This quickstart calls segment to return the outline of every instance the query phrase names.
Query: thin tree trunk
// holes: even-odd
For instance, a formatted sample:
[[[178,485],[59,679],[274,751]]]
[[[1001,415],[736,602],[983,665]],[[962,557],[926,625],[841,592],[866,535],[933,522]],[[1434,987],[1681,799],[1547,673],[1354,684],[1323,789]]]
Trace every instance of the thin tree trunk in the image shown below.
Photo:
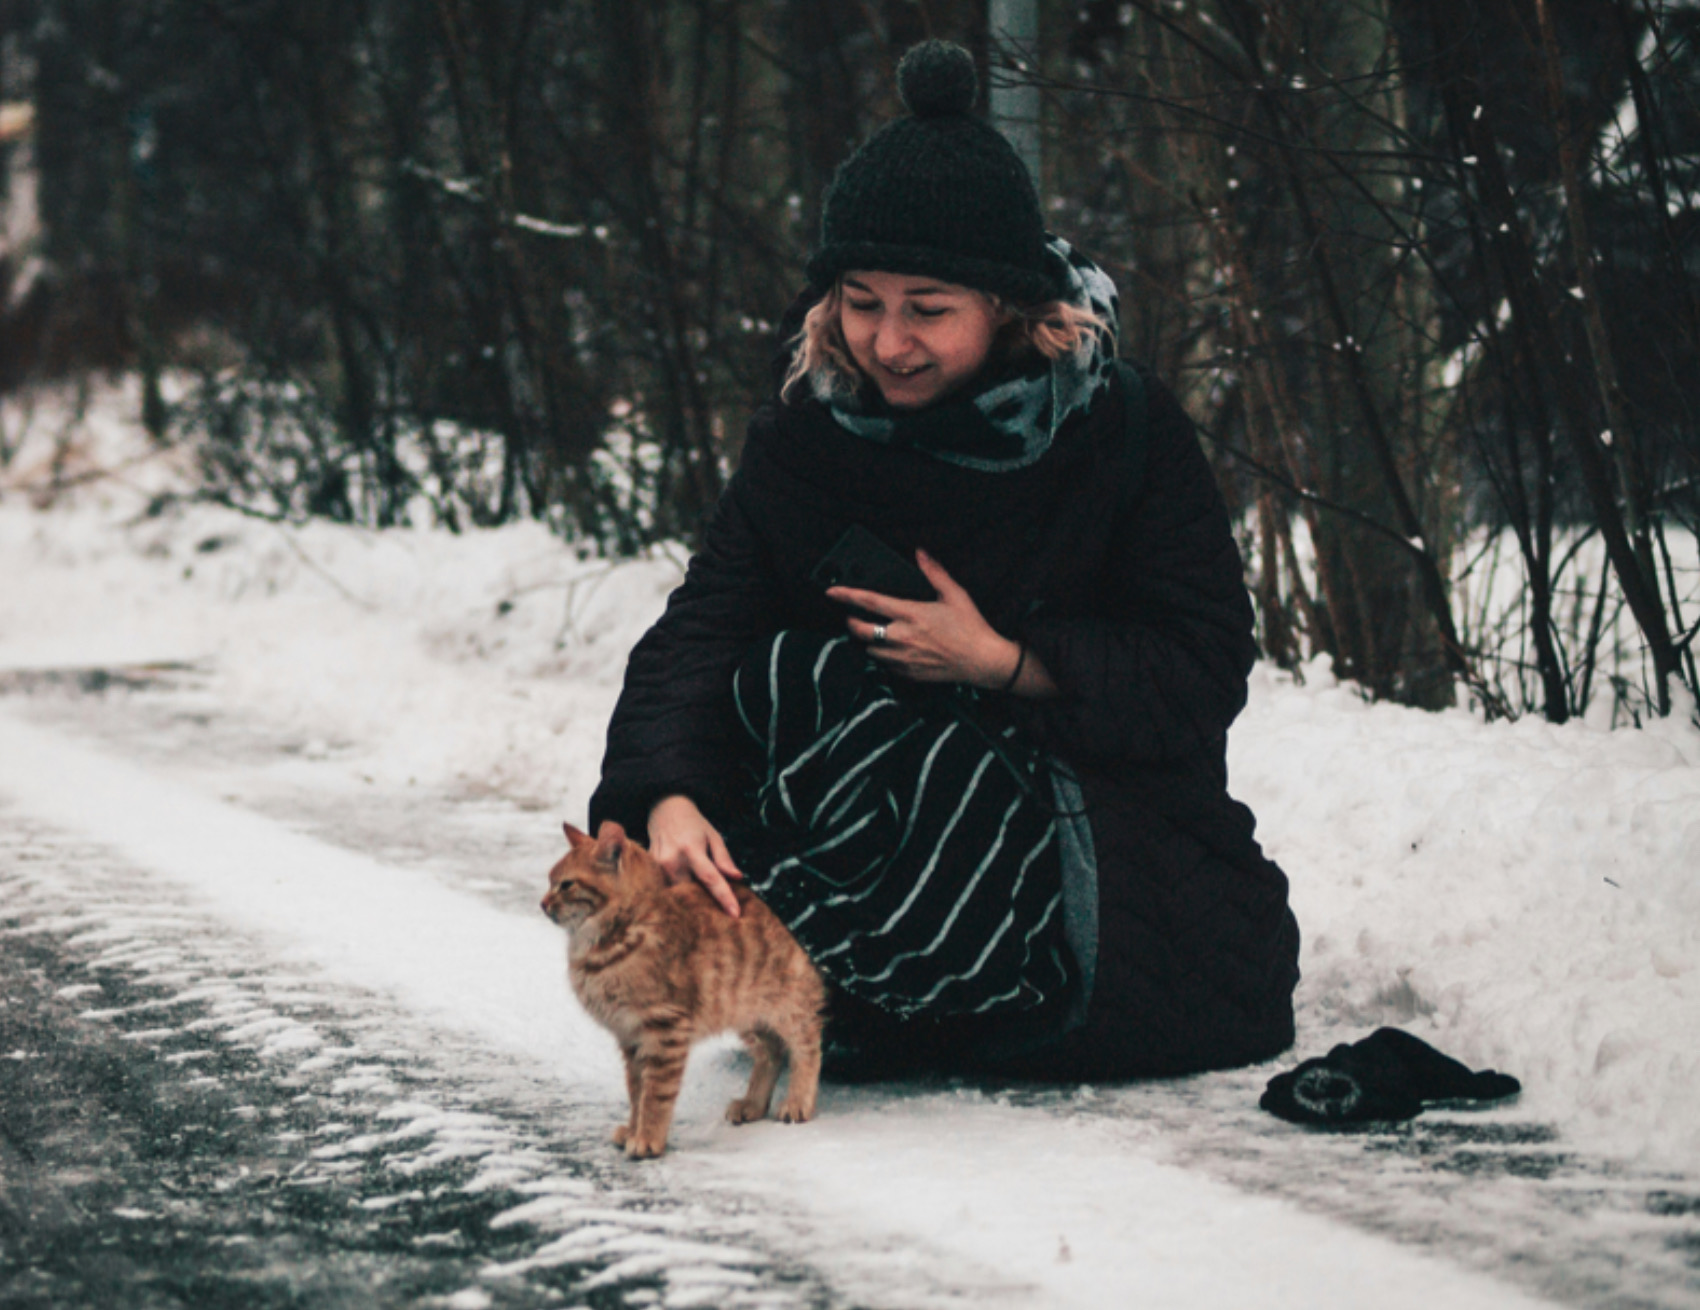
[[[1465,100],[1464,87],[1474,80],[1458,69],[1443,82],[1447,111],[1469,146],[1477,194],[1486,210],[1494,249],[1505,270],[1507,294],[1515,316],[1532,334],[1531,356],[1539,358],[1557,400],[1557,419],[1577,460],[1602,539],[1626,601],[1648,645],[1654,663],[1656,699],[1662,713],[1668,712],[1668,678],[1676,669],[1675,654],[1657,585],[1643,571],[1612,484],[1611,469],[1598,435],[1585,420],[1595,411],[1562,345],[1555,314],[1524,235],[1500,155],[1492,117],[1474,94]],[[1442,40],[1448,28],[1440,12],[1434,15]]]

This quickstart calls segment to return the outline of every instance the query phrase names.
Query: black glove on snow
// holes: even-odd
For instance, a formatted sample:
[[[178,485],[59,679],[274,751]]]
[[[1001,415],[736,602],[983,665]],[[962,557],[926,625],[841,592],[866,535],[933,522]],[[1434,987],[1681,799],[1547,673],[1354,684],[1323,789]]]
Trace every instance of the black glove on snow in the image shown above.
[[[1310,1059],[1270,1080],[1260,1101],[1260,1107],[1288,1121],[1311,1124],[1332,1124],[1410,1119],[1419,1114],[1426,1102],[1461,1100],[1496,1100],[1519,1092],[1519,1080],[1491,1069],[1477,1073],[1402,1030],[1384,1027],[1356,1043],[1336,1045],[1326,1057]]]

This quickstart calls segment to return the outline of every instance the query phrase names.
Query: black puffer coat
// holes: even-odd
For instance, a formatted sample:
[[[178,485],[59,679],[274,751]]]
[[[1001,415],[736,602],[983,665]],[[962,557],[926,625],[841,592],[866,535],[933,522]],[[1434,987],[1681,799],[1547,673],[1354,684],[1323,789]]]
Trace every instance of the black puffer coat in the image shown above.
[[[844,432],[818,404],[764,406],[752,419],[741,465],[665,614],[634,650],[609,733],[602,783],[591,802],[591,829],[608,817],[641,834],[651,803],[672,792],[691,795],[713,820],[735,812],[733,757],[744,748],[729,694],[732,670],[754,641],[785,627],[841,633],[844,616],[809,580],[810,570],[848,524],[860,522],[902,552],[924,547],[969,591],[994,629],[1026,642],[1063,692],[1059,699],[1014,701],[1009,709],[1034,742],[1073,765],[1084,787],[1098,870],[1099,947],[1088,1021],[1033,1058],[1028,1072],[1067,1079],[1164,1075],[1242,1064],[1277,1054],[1292,1042],[1298,939],[1283,873],[1258,848],[1251,813],[1227,795],[1225,731],[1243,706],[1254,653],[1251,608],[1223,504],[1192,427],[1173,395],[1148,375],[1124,372],[1088,414],[1069,420],[1040,461],[1019,471],[980,472]]]

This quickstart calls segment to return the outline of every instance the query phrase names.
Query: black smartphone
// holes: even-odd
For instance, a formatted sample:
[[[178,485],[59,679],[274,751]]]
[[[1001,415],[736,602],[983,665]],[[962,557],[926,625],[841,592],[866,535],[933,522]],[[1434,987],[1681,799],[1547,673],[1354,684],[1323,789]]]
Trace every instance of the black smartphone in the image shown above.
[[[938,595],[913,559],[903,556],[861,525],[853,525],[843,533],[818,563],[811,574],[811,580],[823,589],[838,586],[846,586],[912,601],[935,601]]]

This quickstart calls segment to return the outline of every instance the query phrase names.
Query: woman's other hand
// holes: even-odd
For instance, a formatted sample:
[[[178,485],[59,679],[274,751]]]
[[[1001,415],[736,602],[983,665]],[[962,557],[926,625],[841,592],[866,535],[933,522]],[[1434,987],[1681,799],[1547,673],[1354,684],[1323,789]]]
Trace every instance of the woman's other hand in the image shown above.
[[[721,835],[687,795],[677,794],[662,798],[650,810],[647,823],[650,853],[669,875],[678,878],[693,876],[732,917],[740,917],[738,902],[727,880],[744,878],[733,861]]]
[[[924,551],[916,551],[917,563],[939,596],[932,602],[908,601],[853,588],[834,587],[825,594],[831,599],[881,617],[878,623],[851,617],[846,622],[851,634],[868,645],[869,653],[882,664],[915,681],[961,683],[1028,696],[1057,695],[1056,686],[1031,652],[1024,653],[1020,644],[1002,636],[990,626],[967,591]]]

